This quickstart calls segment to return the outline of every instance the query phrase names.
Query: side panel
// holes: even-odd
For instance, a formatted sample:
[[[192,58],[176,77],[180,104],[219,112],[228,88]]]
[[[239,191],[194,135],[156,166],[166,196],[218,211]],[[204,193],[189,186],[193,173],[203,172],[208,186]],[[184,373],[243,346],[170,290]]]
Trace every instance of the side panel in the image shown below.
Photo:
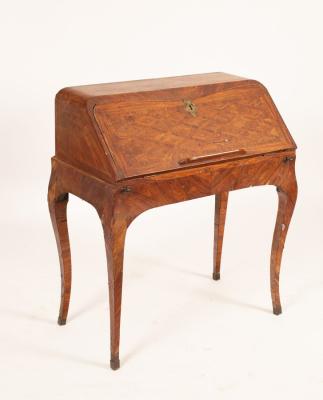
[[[56,149],[55,153],[57,158],[71,165],[93,174],[107,181],[114,182],[115,178],[114,166],[110,162],[103,145],[100,140],[95,129],[94,124],[89,115],[85,101],[70,94],[68,89],[63,89],[56,95],[55,106],[55,145]]]

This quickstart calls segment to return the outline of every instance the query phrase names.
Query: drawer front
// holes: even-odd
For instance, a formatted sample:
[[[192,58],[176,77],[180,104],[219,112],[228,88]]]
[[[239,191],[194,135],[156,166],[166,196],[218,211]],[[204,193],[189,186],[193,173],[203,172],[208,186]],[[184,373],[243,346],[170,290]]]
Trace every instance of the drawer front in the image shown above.
[[[236,88],[192,98],[186,93],[179,92],[178,98],[173,92],[171,100],[146,99],[114,102],[96,105],[94,111],[96,121],[117,167],[121,172],[123,178],[127,178],[173,170],[209,163],[295,148],[294,143],[266,90],[258,84],[245,87]]]

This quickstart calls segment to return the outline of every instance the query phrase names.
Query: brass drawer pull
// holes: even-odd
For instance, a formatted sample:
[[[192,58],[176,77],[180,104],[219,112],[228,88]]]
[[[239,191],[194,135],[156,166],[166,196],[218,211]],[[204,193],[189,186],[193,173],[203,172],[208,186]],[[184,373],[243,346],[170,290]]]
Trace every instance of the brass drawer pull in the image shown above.
[[[178,165],[183,165],[198,162],[206,161],[218,158],[225,158],[231,156],[239,155],[243,155],[247,153],[245,149],[236,149],[238,150],[234,150],[225,152],[211,154],[200,156],[196,156],[188,158],[178,161]]]

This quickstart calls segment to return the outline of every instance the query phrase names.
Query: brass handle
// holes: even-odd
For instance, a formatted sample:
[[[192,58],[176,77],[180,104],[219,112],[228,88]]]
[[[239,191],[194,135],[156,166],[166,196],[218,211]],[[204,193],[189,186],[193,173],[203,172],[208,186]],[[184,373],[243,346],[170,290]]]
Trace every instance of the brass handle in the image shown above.
[[[218,158],[225,158],[229,156],[239,155],[243,155],[247,153],[245,149],[238,149],[236,150],[230,151],[205,155],[200,156],[196,156],[188,158],[178,161],[178,165],[183,165],[198,162],[206,161]]]

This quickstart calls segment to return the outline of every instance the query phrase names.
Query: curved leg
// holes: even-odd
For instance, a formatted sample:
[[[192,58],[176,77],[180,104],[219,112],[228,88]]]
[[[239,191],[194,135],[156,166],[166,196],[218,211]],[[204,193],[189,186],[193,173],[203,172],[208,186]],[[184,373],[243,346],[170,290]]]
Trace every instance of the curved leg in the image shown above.
[[[110,365],[113,370],[117,370],[120,366],[119,354],[120,332],[121,303],[122,293],[123,264],[125,239],[127,224],[125,220],[120,218],[117,211],[113,208],[108,210],[106,209],[102,212],[101,218],[104,234],[108,268],[109,292],[110,316],[110,328],[111,354]]]
[[[278,316],[282,311],[279,290],[279,279],[282,255],[285,241],[288,229],[296,202],[297,194],[297,185],[296,180],[294,177],[287,185],[277,186],[277,191],[279,200],[278,209],[275,228],[273,238],[271,253],[271,266],[270,270],[271,292],[273,308],[273,313]]]
[[[55,174],[53,171],[49,186],[48,197],[48,202],[51,219],[55,235],[59,256],[61,275],[61,300],[58,321],[58,325],[65,325],[67,317],[70,299],[71,287],[71,256],[66,212],[68,200],[68,193],[59,193],[55,175]]]
[[[223,192],[216,195],[215,198],[215,206],[214,229],[214,255],[213,278],[215,280],[220,280],[220,272],[222,249],[223,239],[225,223],[228,198],[228,192]]]

